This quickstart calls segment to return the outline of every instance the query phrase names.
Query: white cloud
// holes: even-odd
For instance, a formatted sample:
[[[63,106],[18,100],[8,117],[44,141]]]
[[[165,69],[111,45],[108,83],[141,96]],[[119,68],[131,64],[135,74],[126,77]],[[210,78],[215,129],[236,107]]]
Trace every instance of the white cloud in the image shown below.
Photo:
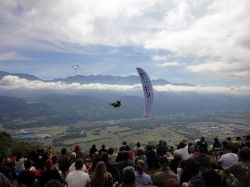
[[[159,67],[170,67],[183,66],[183,64],[179,62],[173,62],[175,61],[171,62],[165,62],[157,63],[156,66]]]
[[[4,61],[19,60],[30,60],[30,58],[24,56],[19,54],[16,52],[8,52],[4,53],[0,53],[0,61]]]
[[[157,67],[170,67],[183,66],[186,64],[184,63],[183,63],[171,60],[173,59],[173,56],[167,55],[168,56],[157,55],[153,55],[152,58],[155,62]]]
[[[189,6],[188,10],[185,14],[191,19],[185,19],[177,23],[182,25],[183,27],[175,30],[167,29],[159,31],[153,38],[146,41],[144,46],[149,49],[162,49],[169,50],[177,54],[186,56],[190,55],[198,57],[213,57],[218,59],[218,61],[201,62],[197,64],[187,67],[188,70],[201,73],[206,72],[229,78],[250,78],[250,67],[249,63],[250,55],[250,44],[249,40],[250,30],[250,19],[249,21],[250,14],[249,10],[250,5],[250,1],[239,1],[233,0],[229,1],[222,0],[218,1],[211,1],[211,4],[206,7],[204,16],[196,17],[190,10],[195,7],[193,3],[185,6]],[[181,14],[177,11],[174,16]],[[191,13],[194,17],[190,16]]]
[[[1,89],[10,90],[16,89],[37,90],[103,90],[124,91],[128,91],[139,90],[141,85],[140,84],[130,85],[113,85],[97,83],[82,84],[78,83],[72,83],[68,84],[63,82],[47,82],[41,81],[35,80],[37,81],[32,81],[17,77],[18,76],[9,76],[11,75],[3,77],[0,81],[0,87]]]
[[[250,0],[203,0],[197,1],[181,0],[177,1],[173,0],[145,0],[141,1],[135,0],[101,0],[91,1],[73,0],[75,1],[61,0],[60,2],[47,0],[39,1],[25,0],[27,1],[9,0],[2,0],[0,3],[0,36],[1,46],[8,47],[36,48],[66,52],[84,52],[82,47],[89,45],[128,46],[137,46],[152,50],[158,49],[170,51],[179,56],[186,56],[215,58],[219,61],[209,61],[197,63],[187,67],[187,70],[199,73],[209,72],[223,77],[250,78],[250,69],[249,65],[250,53],[250,13],[249,9],[250,5]],[[174,65],[174,63],[165,64],[164,66]]]
[[[78,83],[51,82],[37,81],[32,81],[17,77],[18,76],[12,76],[8,75],[0,79],[0,89],[5,90],[26,90],[33,91],[37,90],[42,91],[42,90],[61,91],[82,91],[91,90],[108,91],[129,92],[142,91],[141,84],[127,85],[113,85],[97,83],[82,84]],[[217,94],[238,95],[242,95],[249,96],[250,90],[250,86],[232,87],[215,87],[193,86],[177,86],[168,84],[166,85],[154,85],[154,90],[157,92],[188,92],[206,94]]]

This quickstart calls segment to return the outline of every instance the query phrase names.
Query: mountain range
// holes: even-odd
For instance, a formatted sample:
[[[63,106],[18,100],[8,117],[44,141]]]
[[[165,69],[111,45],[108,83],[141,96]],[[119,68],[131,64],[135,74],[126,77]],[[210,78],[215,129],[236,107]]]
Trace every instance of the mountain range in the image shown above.
[[[78,94],[50,92],[43,93],[39,90],[34,91],[30,90],[26,91],[28,94],[21,94],[17,91],[7,90],[0,90],[0,124],[8,128],[42,126],[43,125],[53,125],[57,124],[68,125],[79,122],[87,121],[111,120],[137,118],[142,118],[144,109],[144,103],[143,94],[138,95],[126,94],[122,92],[118,92],[95,90]],[[154,99],[154,103],[152,116],[155,117],[162,115],[175,114],[180,113],[211,112],[215,113],[218,111],[250,111],[250,98],[237,96],[217,94],[202,94],[187,92],[177,93],[179,92],[155,92]],[[70,83],[76,82],[83,83],[95,83],[118,84],[140,84],[140,79],[136,76],[118,77],[120,76],[105,76],[101,75],[93,76],[88,76],[78,75],[62,79],[44,80],[32,75],[22,74],[18,73],[14,74],[5,72],[0,72],[0,79],[7,75],[17,76],[24,79],[46,81],[50,82],[59,81]],[[119,108],[113,108],[110,103],[119,99],[123,105]],[[151,81],[155,84],[175,84],[161,79]],[[185,83],[181,85],[187,86],[192,84]]]
[[[3,77],[8,75],[15,76],[29,80],[41,80],[47,82],[57,82],[59,81],[67,83],[80,83],[84,84],[91,83],[97,83],[108,84],[115,85],[113,84],[125,85],[140,84],[140,80],[139,76],[134,76],[134,75],[122,77],[122,76],[102,75],[87,75],[89,76],[83,75],[79,75],[71,76],[64,78],[57,78],[49,80],[43,80],[35,76],[27,74],[19,73],[12,73],[1,71],[0,72],[0,79],[4,78]],[[156,79],[158,80],[153,80],[151,81],[153,85],[163,85],[167,84],[183,86],[193,86],[192,84],[186,83],[173,83],[163,79]]]

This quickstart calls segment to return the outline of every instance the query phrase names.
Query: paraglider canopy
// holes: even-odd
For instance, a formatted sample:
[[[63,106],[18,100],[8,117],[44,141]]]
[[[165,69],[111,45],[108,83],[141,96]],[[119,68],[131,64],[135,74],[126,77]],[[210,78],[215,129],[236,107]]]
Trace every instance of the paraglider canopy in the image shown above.
[[[72,67],[76,73],[78,70],[79,68],[80,70],[80,66],[78,65],[72,65]]]
[[[149,117],[151,113],[153,102],[153,88],[149,77],[145,71],[141,68],[137,68],[139,67],[136,68],[141,80],[142,86],[144,93],[145,106],[144,113],[144,117]]]
[[[110,105],[116,108],[121,106],[121,101],[118,100],[112,103],[110,103]]]

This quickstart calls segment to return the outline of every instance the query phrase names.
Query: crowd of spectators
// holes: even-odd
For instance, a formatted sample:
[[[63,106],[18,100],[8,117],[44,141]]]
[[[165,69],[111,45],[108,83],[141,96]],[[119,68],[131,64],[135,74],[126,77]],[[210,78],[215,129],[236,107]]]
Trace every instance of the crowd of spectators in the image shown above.
[[[242,139],[239,136],[233,139],[229,137],[224,141],[220,142],[219,138],[214,138],[214,143],[210,146],[204,137],[191,142],[183,140],[176,147],[168,146],[167,142],[160,140],[156,146],[150,145],[142,145],[138,141],[135,147],[129,146],[125,140],[118,149],[116,154],[113,147],[106,148],[103,144],[99,150],[94,144],[89,151],[82,151],[80,144],[76,144],[73,151],[69,152],[66,148],[62,148],[60,155],[52,155],[52,148],[44,148],[34,149],[30,154],[25,156],[20,153],[16,155],[11,155],[0,160],[0,187],[18,186],[23,187],[62,187],[66,186],[71,187],[111,187],[115,186],[126,187],[139,187],[148,186],[171,187],[246,187],[250,185],[250,134]]]

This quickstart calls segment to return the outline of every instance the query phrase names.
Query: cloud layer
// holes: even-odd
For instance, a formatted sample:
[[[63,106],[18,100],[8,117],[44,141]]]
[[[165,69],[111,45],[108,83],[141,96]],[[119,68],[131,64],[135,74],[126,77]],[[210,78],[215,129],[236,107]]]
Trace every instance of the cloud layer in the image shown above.
[[[103,91],[131,92],[141,91],[142,89],[140,84],[128,85],[113,85],[97,83],[82,84],[78,83],[72,83],[68,84],[63,82],[55,82],[33,81],[27,80],[16,76],[12,76],[8,75],[0,79],[0,90],[9,90],[9,91],[13,90],[44,91],[67,91],[67,92],[96,90]],[[227,88],[229,87],[215,87],[193,86],[177,86],[168,84],[166,85],[154,85],[154,90],[157,92],[174,92],[183,93],[188,92],[204,94],[217,94],[236,95],[249,96],[250,90],[250,86],[233,87]]]
[[[61,52],[80,53],[84,52],[85,47],[99,45],[118,47],[125,46],[132,46],[141,47],[151,51],[155,51],[162,50],[168,52],[175,56],[175,60],[169,59],[155,65],[159,67],[182,66],[186,71],[190,71],[196,73],[205,73],[214,74],[224,78],[234,78],[241,79],[250,78],[250,41],[249,37],[250,33],[250,0],[204,0],[198,1],[178,0],[145,0],[141,1],[135,0],[106,0],[88,1],[76,0],[72,1],[62,0],[60,2],[47,0],[40,1],[24,0],[26,1],[10,0],[0,1],[0,39],[2,47],[13,48],[20,48],[55,50]],[[178,57],[183,58],[183,57],[197,59],[189,64],[184,64],[178,61]]]

